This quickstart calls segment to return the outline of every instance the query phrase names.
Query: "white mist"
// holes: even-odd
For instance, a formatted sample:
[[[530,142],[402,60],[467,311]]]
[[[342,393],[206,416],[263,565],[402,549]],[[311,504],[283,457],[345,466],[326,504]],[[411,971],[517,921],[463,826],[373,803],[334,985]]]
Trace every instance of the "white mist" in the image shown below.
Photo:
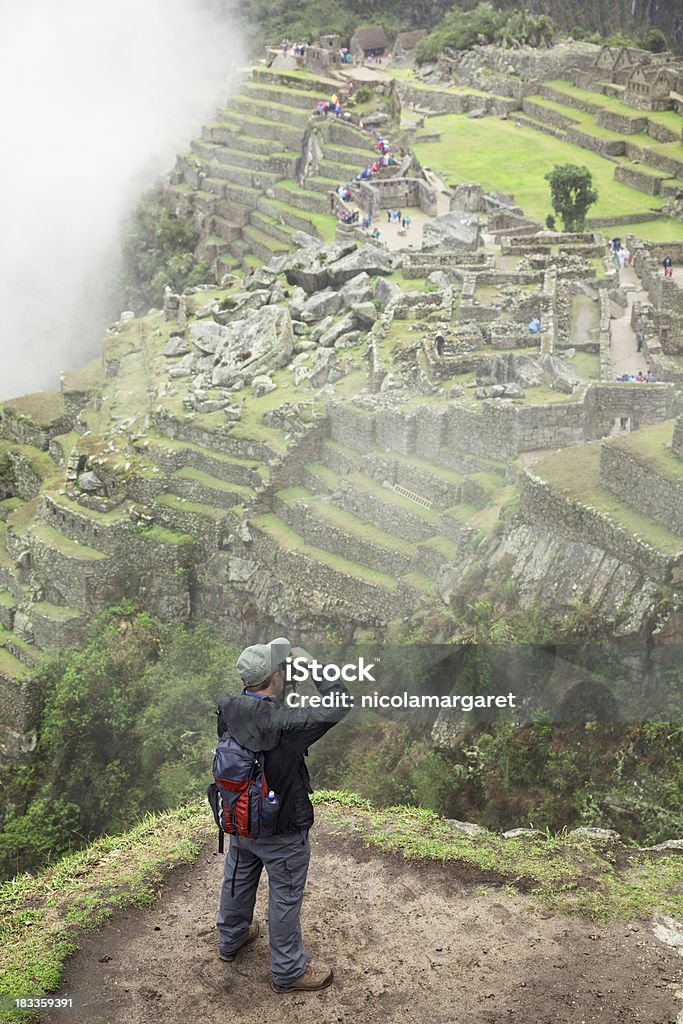
[[[175,153],[187,147],[203,121],[228,94],[231,76],[243,60],[235,28],[201,0],[117,0],[109,5],[89,0],[4,0],[0,8],[0,93],[3,107],[0,180],[0,399],[57,386],[59,371],[83,364],[101,351],[108,295],[113,294],[122,225],[141,193],[172,166]]]

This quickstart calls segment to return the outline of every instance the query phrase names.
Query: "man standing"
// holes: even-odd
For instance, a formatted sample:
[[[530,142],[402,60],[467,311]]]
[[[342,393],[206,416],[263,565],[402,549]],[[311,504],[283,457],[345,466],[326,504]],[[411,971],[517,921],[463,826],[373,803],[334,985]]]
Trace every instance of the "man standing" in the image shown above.
[[[309,708],[288,707],[283,701],[286,682],[286,658],[303,659],[309,666],[314,660],[301,648],[292,648],[287,638],[277,638],[269,643],[247,647],[237,660],[237,669],[245,689],[240,696],[223,698],[218,709],[218,736],[227,730],[237,743],[255,752],[264,752],[264,772],[268,786],[280,800],[275,834],[251,839],[231,834],[216,924],[220,935],[219,957],[231,963],[241,947],[259,937],[259,922],[252,919],[258,883],[264,866],[269,878],[268,924],[271,955],[272,987],[276,993],[316,991],[327,987],[334,978],[330,968],[315,968],[307,961],[301,932],[300,915],[310,856],[308,833],[314,819],[309,775],[304,759],[309,747],[347,714],[351,707],[349,691],[341,682],[315,682],[320,695],[333,697],[330,707]]]

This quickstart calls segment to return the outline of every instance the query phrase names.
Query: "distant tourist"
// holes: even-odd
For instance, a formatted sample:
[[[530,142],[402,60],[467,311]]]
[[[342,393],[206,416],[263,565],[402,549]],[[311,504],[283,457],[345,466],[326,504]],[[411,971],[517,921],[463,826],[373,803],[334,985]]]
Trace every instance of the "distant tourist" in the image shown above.
[[[630,265],[630,260],[631,254],[629,248],[625,245],[622,251],[623,263],[624,268],[628,268]]]
[[[664,273],[666,278],[672,278],[673,274],[673,270],[672,261],[668,254],[663,261]]]
[[[534,334],[539,333],[541,328],[541,323],[538,317],[533,317],[528,326],[528,332]]]

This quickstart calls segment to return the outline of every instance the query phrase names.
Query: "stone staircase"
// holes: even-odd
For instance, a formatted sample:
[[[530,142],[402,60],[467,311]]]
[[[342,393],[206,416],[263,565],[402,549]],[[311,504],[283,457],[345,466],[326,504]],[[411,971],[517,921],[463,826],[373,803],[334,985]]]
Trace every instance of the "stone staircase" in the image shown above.
[[[319,238],[324,217],[324,237],[332,240],[336,222],[332,215],[329,193],[353,178],[377,155],[368,137],[360,130],[335,118],[321,118],[313,114],[318,100],[327,97],[334,90],[329,81],[306,80],[258,69],[242,84],[240,91],[202,130],[201,137],[192,142],[190,151],[178,158],[169,192],[203,225],[197,256],[212,265],[217,276],[234,265],[234,260],[246,266],[254,259],[264,262],[293,248],[292,235],[297,229]],[[310,133],[314,134],[320,154],[302,177],[299,166]]]

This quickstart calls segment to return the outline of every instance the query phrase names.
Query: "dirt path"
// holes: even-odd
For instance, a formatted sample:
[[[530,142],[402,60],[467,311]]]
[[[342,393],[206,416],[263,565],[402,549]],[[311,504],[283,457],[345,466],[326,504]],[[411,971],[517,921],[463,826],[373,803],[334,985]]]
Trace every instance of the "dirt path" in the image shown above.
[[[640,369],[645,374],[648,369],[644,354],[637,352],[637,341],[636,336],[631,326],[632,309],[634,301],[647,301],[647,295],[641,286],[640,281],[633,268],[620,267],[619,272],[619,282],[621,287],[626,289],[627,299],[627,305],[622,316],[611,323],[611,346],[612,366],[614,378],[625,373],[637,374]]]
[[[547,913],[523,896],[511,896],[489,885],[483,889],[453,866],[419,865],[369,852],[352,838],[341,838],[319,823],[312,834],[313,855],[302,919],[310,959],[335,967],[335,984],[323,993],[279,996],[270,991],[264,881],[256,904],[263,934],[230,965],[218,961],[214,920],[223,862],[211,840],[193,867],[178,869],[169,877],[159,903],[151,910],[126,912],[104,929],[87,937],[67,968],[61,994],[80,996],[81,1010],[71,1018],[91,1024],[188,1024],[191,1020],[209,1024],[260,1024],[271,1018],[294,1024],[502,1024],[675,1024],[681,1004],[674,993],[683,983],[683,960],[653,936],[650,925],[600,924]],[[64,1024],[64,1016],[46,1015],[44,1020]]]

